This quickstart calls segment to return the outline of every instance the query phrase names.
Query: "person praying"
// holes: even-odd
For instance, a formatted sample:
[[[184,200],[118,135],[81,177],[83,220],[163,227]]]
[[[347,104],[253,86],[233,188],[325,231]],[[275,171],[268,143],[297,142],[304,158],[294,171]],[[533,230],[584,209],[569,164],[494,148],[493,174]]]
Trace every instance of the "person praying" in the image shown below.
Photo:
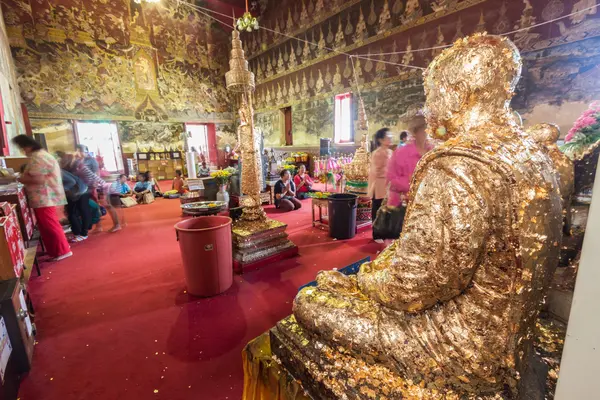
[[[296,187],[296,196],[300,199],[305,199],[308,193],[313,192],[312,187],[314,183],[311,177],[307,173],[305,165],[301,164],[299,167],[298,172],[294,178],[294,183]]]
[[[282,210],[283,212],[287,212],[299,209],[302,207],[302,203],[295,197],[296,193],[296,188],[294,183],[290,176],[290,172],[284,169],[280,173],[280,178],[275,185],[274,191],[275,197],[275,204],[276,208]]]

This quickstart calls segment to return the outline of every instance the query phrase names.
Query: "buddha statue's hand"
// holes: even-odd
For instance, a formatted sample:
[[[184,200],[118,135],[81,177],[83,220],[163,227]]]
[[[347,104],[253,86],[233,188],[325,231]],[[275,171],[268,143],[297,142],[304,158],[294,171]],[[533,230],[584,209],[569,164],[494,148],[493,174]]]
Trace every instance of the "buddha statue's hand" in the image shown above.
[[[335,293],[347,295],[356,295],[360,292],[355,278],[345,275],[338,271],[323,271],[318,274],[316,279],[319,289]]]

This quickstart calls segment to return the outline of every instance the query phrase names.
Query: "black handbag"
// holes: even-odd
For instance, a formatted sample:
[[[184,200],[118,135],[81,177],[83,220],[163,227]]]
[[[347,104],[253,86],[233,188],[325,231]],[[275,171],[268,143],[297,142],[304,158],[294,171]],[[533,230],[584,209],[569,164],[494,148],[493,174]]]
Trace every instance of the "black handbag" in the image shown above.
[[[398,239],[400,236],[406,212],[406,206],[393,207],[383,206],[378,211],[374,222],[373,223],[373,239]]]

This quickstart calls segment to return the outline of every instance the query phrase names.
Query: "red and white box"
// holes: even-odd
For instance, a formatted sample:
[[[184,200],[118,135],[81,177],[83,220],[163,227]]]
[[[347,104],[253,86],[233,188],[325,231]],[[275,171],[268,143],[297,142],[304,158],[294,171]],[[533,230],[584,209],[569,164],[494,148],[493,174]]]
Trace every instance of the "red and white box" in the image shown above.
[[[34,229],[35,224],[33,215],[28,205],[26,195],[24,190],[19,190],[18,192],[19,208],[21,212],[21,217],[24,225],[23,232],[26,232],[28,240],[32,237]]]
[[[0,280],[10,279],[16,277],[20,277],[24,267],[25,250],[23,241],[16,214],[16,210],[13,210],[13,213],[8,216],[0,217]]]
[[[11,215],[13,210],[12,211],[11,203],[7,202],[0,202],[0,216],[7,216]]]

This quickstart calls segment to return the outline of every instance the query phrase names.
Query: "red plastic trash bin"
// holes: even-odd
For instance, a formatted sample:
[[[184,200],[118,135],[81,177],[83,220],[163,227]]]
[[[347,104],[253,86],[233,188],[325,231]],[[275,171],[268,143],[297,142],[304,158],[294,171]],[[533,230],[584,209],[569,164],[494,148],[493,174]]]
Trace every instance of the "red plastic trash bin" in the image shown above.
[[[233,282],[231,218],[222,216],[207,216],[184,220],[176,224],[175,228],[183,262],[188,293],[197,296],[205,297],[217,295],[229,289]]]

